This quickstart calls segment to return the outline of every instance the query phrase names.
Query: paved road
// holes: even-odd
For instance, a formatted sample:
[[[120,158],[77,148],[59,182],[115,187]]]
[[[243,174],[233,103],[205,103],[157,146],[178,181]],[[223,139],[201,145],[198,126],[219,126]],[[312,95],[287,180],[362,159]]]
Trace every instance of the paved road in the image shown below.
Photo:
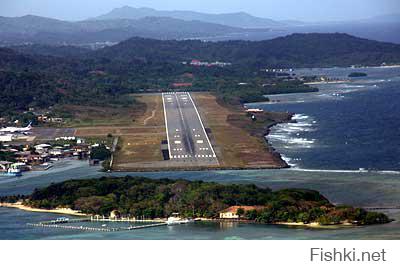
[[[171,92],[162,94],[163,101],[167,135],[168,137],[170,157],[171,161],[182,162],[182,166],[202,166],[217,165],[219,164],[213,148],[210,142],[195,104],[190,94],[186,92]]]

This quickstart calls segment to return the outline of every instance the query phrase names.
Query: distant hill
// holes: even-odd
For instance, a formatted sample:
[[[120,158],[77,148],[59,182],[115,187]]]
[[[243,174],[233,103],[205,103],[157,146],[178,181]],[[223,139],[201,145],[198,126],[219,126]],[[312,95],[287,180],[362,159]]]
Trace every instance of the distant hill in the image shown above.
[[[31,44],[67,45],[82,46],[96,49],[115,44],[133,37],[138,37],[156,39],[196,39],[213,41],[234,40],[268,40],[296,33],[346,33],[354,36],[381,41],[400,43],[400,20],[396,14],[381,16],[364,20],[341,22],[323,22],[307,23],[299,21],[289,20],[276,22],[268,19],[258,18],[245,13],[216,14],[206,14],[189,11],[161,11],[145,8],[136,9],[128,7],[113,10],[108,14],[93,19],[76,22],[70,22],[30,15],[19,17],[0,17],[0,46],[7,46]]]
[[[117,8],[108,13],[92,19],[93,20],[134,19],[142,18],[147,16],[158,17],[168,17],[180,19],[188,21],[195,20],[242,28],[249,29],[254,29],[267,28],[271,31],[254,32],[254,31],[232,34],[228,32],[224,35],[219,35],[215,37],[209,37],[204,39],[215,41],[228,40],[266,40],[295,33],[335,33],[339,32],[370,39],[386,42],[391,42],[400,43],[400,35],[398,35],[400,28],[400,14],[389,14],[361,20],[352,20],[337,22],[304,22],[296,20],[273,20],[266,18],[256,17],[246,13],[242,12],[223,14],[211,14],[189,11],[162,11],[149,8],[136,8],[125,6],[126,7]]]
[[[29,45],[14,47],[15,50],[0,47],[0,91],[2,95],[0,102],[1,114],[11,114],[25,110],[30,107],[46,107],[58,104],[74,104],[88,106],[128,106],[132,102],[123,95],[137,92],[143,89],[167,89],[172,82],[182,80],[182,74],[193,74],[196,90],[213,89],[220,92],[228,86],[230,93],[237,83],[233,83],[231,88],[229,82],[266,80],[266,74],[259,69],[271,67],[293,68],[308,67],[322,67],[360,65],[379,65],[383,62],[400,64],[400,45],[362,39],[344,34],[294,34],[289,36],[266,41],[243,41],[205,42],[197,40],[160,40],[140,38],[133,38],[110,47],[94,51],[67,46]],[[233,64],[224,68],[212,67],[196,67],[182,64],[183,61],[190,61],[196,59],[203,61],[225,61]],[[254,92],[253,85],[249,94],[261,96],[263,92]]]
[[[271,40],[254,42],[246,41],[202,42],[197,40],[183,41],[165,41],[137,38],[133,38],[111,47],[105,48],[94,53],[97,57],[103,57],[125,61],[132,59],[139,58],[154,62],[165,61],[175,62],[196,59],[207,61],[223,61],[235,64],[257,67],[304,67],[327,66],[349,66],[354,64],[373,65],[379,65],[384,62],[400,62],[400,45],[385,43],[359,38],[345,34],[295,34]]]
[[[76,31],[74,23],[59,20],[55,19],[37,16],[29,15],[19,17],[0,17],[0,33],[16,33],[30,35],[40,32],[51,32],[70,33]]]
[[[149,8],[137,8],[126,6],[123,7],[114,9],[108,13],[92,19],[97,20],[130,19],[140,19],[146,17],[167,17],[190,21],[194,20],[224,25],[241,28],[266,28],[283,26],[288,24],[265,18],[256,17],[244,12],[220,14],[212,14],[190,11],[162,11]]]
[[[377,23],[400,23],[400,13],[394,13],[390,14],[386,14],[362,20],[361,20],[362,22]]]
[[[63,21],[41,17],[28,15],[28,16],[10,18],[8,17],[0,17],[0,42],[3,46],[30,43],[54,44],[63,45],[80,45],[90,43],[96,43],[107,42],[116,43],[136,36],[141,37],[159,39],[173,39],[204,38],[235,33],[254,31],[263,31],[259,29],[252,30],[199,21],[188,21],[165,17],[147,17],[136,19],[95,20],[90,21],[70,22]]]

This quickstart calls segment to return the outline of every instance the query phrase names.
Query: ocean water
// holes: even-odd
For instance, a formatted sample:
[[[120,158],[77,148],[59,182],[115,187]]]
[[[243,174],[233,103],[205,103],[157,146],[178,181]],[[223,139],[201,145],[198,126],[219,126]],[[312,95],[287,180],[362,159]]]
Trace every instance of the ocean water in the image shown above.
[[[340,170],[357,170],[361,168],[373,170],[394,171],[400,170],[400,68],[383,68],[351,69],[337,68],[331,69],[300,70],[296,73],[326,75],[338,78],[345,78],[350,72],[357,71],[365,72],[370,76],[362,78],[358,78],[351,82],[335,84],[327,84],[317,85],[320,89],[319,93],[281,95],[270,97],[280,102],[273,104],[254,105],[271,111],[287,111],[295,113],[294,119],[297,123],[282,124],[274,127],[268,139],[277,150],[282,153],[289,164],[296,168],[307,169]]]
[[[253,183],[274,189],[289,188],[303,188],[316,189],[333,202],[339,204],[349,204],[362,207],[382,207],[395,208],[400,206],[399,134],[400,69],[366,69],[369,76],[350,83],[320,86],[321,92],[317,93],[273,96],[281,103],[273,104],[257,104],[256,107],[262,106],[269,110],[296,112],[297,123],[278,125],[271,134],[269,140],[293,165],[292,169],[278,170],[213,171],[185,172],[130,173],[132,175],[140,175],[152,178],[182,178],[192,180],[203,180],[224,183]],[[14,209],[0,208],[0,239],[169,239],[265,239],[400,239],[400,209],[384,210],[394,220],[391,224],[351,228],[316,229],[268,225],[204,222],[185,225],[162,227],[141,230],[106,233],[30,227],[26,224],[57,218],[56,214],[26,212]],[[35,189],[68,179],[93,178],[110,175],[123,176],[128,173],[101,173],[98,167],[89,167],[86,162],[71,160],[61,162],[49,171],[28,173],[18,178],[0,177],[0,196],[15,194],[29,194]],[[337,77],[345,77],[353,70],[345,69],[318,69],[313,71],[303,70],[295,72],[327,74]],[[370,168],[374,170],[360,172],[359,168]]]

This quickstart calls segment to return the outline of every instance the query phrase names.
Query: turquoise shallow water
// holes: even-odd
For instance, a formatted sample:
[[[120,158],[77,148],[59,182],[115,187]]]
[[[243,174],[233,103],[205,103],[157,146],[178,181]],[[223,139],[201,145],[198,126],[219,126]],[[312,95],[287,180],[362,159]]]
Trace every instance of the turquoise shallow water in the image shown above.
[[[187,225],[157,227],[141,230],[102,233],[96,232],[88,232],[60,229],[49,229],[37,228],[26,226],[27,222],[35,222],[51,219],[56,215],[36,213],[31,213],[10,209],[0,209],[0,239],[26,239],[65,240],[69,239],[120,240],[126,239],[139,240],[209,240],[237,239],[258,240],[295,239],[400,239],[399,223],[397,222],[385,225],[360,228],[330,229],[320,229],[292,228],[280,226],[253,224],[243,224],[229,223],[223,224],[210,222],[206,223],[198,223]]]
[[[325,229],[293,228],[278,226],[251,224],[223,224],[208,222],[170,227],[161,227],[142,230],[105,233],[93,232],[87,232],[59,229],[47,229],[30,227],[25,224],[54,219],[59,216],[52,214],[26,212],[14,209],[0,208],[0,239],[148,239],[258,239],[400,239],[400,211],[396,210],[387,213],[397,221],[390,224],[355,228]],[[232,182],[243,183],[255,183],[261,186],[267,186],[277,189],[289,187],[310,188],[319,190],[333,202],[343,204],[351,204],[359,206],[394,206],[400,204],[400,174],[369,172],[362,173],[357,172],[312,171],[286,170],[258,170],[256,171],[226,171],[192,172],[140,173],[135,173],[130,175],[141,175],[153,178],[172,177],[170,178],[202,179],[224,183]],[[52,182],[59,182],[66,179],[75,178],[99,177],[108,174],[96,171],[99,168],[89,167],[85,162],[75,161],[69,161],[51,172],[26,174],[21,178],[1,179],[0,184],[0,195],[20,193],[28,193],[37,187],[45,186]],[[116,176],[126,175],[126,173],[112,173]]]

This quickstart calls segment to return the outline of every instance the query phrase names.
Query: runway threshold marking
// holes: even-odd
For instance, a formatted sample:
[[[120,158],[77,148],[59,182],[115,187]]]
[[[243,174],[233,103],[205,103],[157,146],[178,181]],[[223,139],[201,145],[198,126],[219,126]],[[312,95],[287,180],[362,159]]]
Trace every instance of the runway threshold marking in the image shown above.
[[[172,159],[171,152],[170,142],[169,138],[168,129],[168,124],[166,108],[164,98],[164,93],[162,93],[162,97],[164,113],[165,122],[167,138],[168,148],[168,155],[169,159]]]

